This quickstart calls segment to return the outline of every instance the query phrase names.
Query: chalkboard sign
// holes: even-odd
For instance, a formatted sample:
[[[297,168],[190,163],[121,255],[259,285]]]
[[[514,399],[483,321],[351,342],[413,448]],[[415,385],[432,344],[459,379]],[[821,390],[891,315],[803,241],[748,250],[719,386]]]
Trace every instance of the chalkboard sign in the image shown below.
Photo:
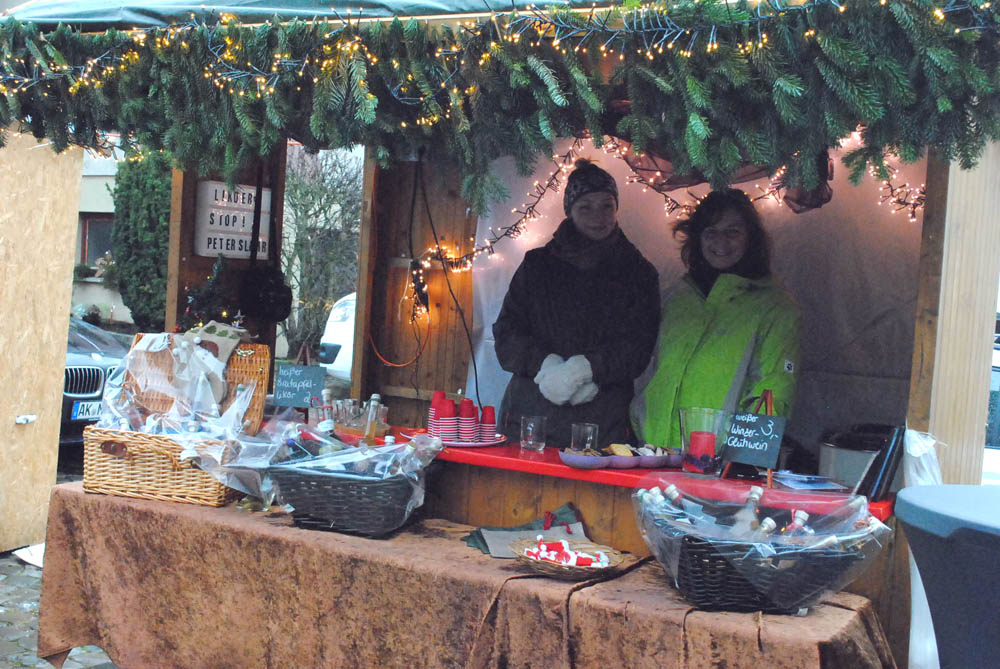
[[[726,436],[723,460],[730,462],[736,462],[766,468],[774,468],[778,460],[781,442],[786,422],[784,417],[750,413],[734,414]]]
[[[278,366],[274,387],[273,398],[274,404],[279,406],[298,407],[305,408],[310,406],[310,398],[315,397],[320,398],[325,384],[326,371],[324,367],[287,364],[283,364]]]

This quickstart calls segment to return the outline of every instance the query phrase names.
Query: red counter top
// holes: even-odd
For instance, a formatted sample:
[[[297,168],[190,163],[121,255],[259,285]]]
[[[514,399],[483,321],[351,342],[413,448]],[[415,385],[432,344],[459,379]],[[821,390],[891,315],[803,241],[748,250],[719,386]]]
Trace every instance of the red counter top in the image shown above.
[[[446,448],[438,456],[439,460],[465,464],[631,488],[636,487],[645,476],[653,474],[666,483],[675,483],[683,490],[692,494],[721,500],[742,501],[745,497],[745,489],[756,484],[741,480],[698,479],[687,476],[678,469],[581,469],[568,466],[561,462],[557,448],[547,448],[541,452],[524,452],[515,444],[481,448]],[[813,493],[775,488],[766,490],[761,501],[763,505],[779,508],[801,508],[810,513],[823,513],[826,507],[840,505],[847,496],[835,493]],[[870,503],[870,512],[884,522],[892,513],[892,500]]]

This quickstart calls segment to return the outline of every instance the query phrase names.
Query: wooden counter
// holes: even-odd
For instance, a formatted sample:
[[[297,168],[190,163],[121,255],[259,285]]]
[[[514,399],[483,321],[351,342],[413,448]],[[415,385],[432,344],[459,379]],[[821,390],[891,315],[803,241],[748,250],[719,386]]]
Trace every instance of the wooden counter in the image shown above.
[[[547,448],[540,453],[523,451],[515,444],[481,448],[447,448],[437,457],[447,465],[427,493],[429,515],[472,525],[515,526],[528,522],[571,501],[582,514],[588,534],[593,541],[645,556],[649,552],[637,529],[632,510],[631,494],[644,478],[657,474],[664,479],[679,479],[682,475],[678,469],[579,469],[562,464],[557,449]],[[762,504],[785,508],[804,508],[813,514],[816,510],[801,502],[801,495],[776,489],[765,491]],[[725,487],[716,485],[716,481],[703,481],[707,496],[719,499],[738,499],[743,488],[749,488],[750,482],[731,480]],[[872,513],[885,521],[891,513],[891,503],[872,503]]]

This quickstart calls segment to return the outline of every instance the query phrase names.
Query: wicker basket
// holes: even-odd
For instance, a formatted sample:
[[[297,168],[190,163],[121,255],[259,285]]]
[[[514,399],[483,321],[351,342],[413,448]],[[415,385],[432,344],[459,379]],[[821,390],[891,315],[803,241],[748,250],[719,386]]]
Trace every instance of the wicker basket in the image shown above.
[[[563,565],[543,560],[538,560],[527,557],[524,553],[525,548],[531,548],[537,545],[537,538],[512,542],[509,547],[521,565],[540,574],[564,580],[576,581],[610,576],[623,564],[624,556],[618,551],[609,547],[589,542],[582,542],[572,541],[568,542],[571,550],[589,552],[601,551],[607,555],[609,563],[607,567],[592,567]]]
[[[183,447],[168,437],[88,426],[84,431],[84,489],[89,492],[166,501],[182,502],[221,507],[241,495],[238,491],[226,487],[209,474],[194,467],[190,460],[182,462],[179,457]]]
[[[706,539],[679,531],[668,524],[645,528],[654,554],[668,572],[672,571],[664,556],[677,556],[677,566],[674,583],[685,599],[705,610],[742,612],[793,613],[816,602],[825,590],[842,588],[846,574],[865,557],[864,551],[811,550],[776,546],[776,555],[764,558],[750,543]]]
[[[189,461],[181,462],[179,456],[184,446],[166,436],[88,426],[84,430],[84,489],[90,492],[157,500],[182,502],[221,507],[242,494],[223,485],[210,475],[198,469]],[[240,344],[234,351],[227,365],[226,376],[229,392],[222,410],[230,403],[237,385],[255,383],[254,394],[245,416],[246,431],[253,434],[258,430],[262,419],[270,365],[270,348],[259,344]],[[137,392],[139,402],[152,411],[167,412],[174,401],[166,392],[171,384],[173,359],[170,350],[166,350],[134,356],[129,363],[132,369],[142,368],[145,385],[142,392]],[[144,336],[137,334],[132,347]],[[126,378],[126,383],[136,384],[134,379]]]
[[[414,509],[408,509],[416,482],[404,476],[395,476],[384,479],[353,478],[333,473],[306,470],[290,463],[268,467],[268,473],[277,487],[280,499],[294,508],[292,518],[296,525],[308,529],[317,529],[356,534],[375,538],[384,536],[404,526]],[[419,484],[423,486],[434,467],[433,463],[428,469],[419,473]]]

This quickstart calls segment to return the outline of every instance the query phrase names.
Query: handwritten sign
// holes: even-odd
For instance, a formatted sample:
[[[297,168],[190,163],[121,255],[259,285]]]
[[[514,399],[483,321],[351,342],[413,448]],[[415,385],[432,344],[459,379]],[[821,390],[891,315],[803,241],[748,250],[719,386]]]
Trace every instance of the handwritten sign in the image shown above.
[[[310,398],[315,397],[320,397],[325,384],[326,372],[325,367],[284,364],[278,366],[274,387],[273,399],[274,405],[305,408],[310,406]]]
[[[781,442],[786,422],[785,417],[748,413],[734,414],[726,438],[723,459],[728,462],[736,462],[766,468],[774,468],[778,460]]]
[[[194,244],[195,254],[199,256],[216,257],[220,254],[228,258],[249,258],[251,252],[255,186],[249,185],[240,185],[230,190],[224,182],[204,180],[198,182],[196,195]],[[262,189],[258,256],[267,257],[269,238],[269,228],[271,197],[271,189]]]

